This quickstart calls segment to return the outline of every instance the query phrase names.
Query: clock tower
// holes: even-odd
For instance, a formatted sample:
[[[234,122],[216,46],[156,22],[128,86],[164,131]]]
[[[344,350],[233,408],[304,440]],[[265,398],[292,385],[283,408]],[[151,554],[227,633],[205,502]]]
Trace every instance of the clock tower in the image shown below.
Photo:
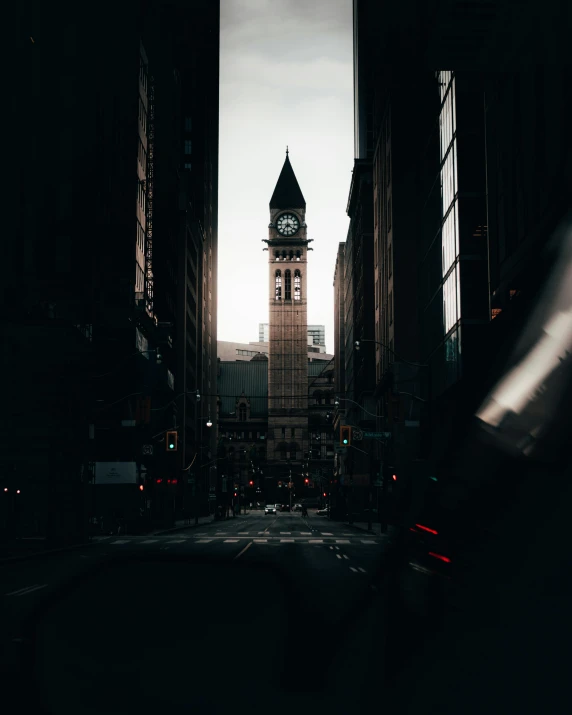
[[[269,205],[270,211],[269,237],[266,241],[269,255],[269,335],[268,390],[268,433],[267,458],[271,476],[276,481],[287,481],[291,471],[294,482],[299,484],[302,464],[308,451],[308,398],[307,291],[307,263],[308,241],[305,218],[306,204],[290,162],[287,149],[286,158]],[[288,499],[288,492],[284,487],[284,497]]]

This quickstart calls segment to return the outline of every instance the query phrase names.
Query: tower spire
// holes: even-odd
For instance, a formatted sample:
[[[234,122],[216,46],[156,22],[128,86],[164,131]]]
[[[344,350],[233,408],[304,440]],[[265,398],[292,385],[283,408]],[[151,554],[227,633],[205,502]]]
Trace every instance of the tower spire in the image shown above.
[[[277,208],[281,209],[290,208],[306,209],[306,203],[299,186],[290,162],[288,148],[287,146],[285,161],[278,179],[274,192],[270,201],[270,209]]]

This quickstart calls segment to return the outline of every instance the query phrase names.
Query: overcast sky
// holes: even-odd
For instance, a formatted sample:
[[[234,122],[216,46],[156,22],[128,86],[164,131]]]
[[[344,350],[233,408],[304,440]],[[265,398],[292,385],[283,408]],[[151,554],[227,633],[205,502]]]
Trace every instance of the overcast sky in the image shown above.
[[[245,342],[258,340],[258,323],[268,321],[268,255],[261,240],[268,238],[269,202],[289,147],[291,163],[307,203],[308,237],[314,239],[309,257],[308,282],[308,324],[325,324],[328,353],[333,351],[333,278],[338,242],[345,241],[349,222],[346,212],[353,158],[352,0],[221,0],[221,46],[219,200],[218,340]]]

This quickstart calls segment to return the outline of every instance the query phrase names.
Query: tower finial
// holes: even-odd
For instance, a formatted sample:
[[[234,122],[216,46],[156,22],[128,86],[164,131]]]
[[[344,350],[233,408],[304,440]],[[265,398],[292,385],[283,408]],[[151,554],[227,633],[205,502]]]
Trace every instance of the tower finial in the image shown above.
[[[288,144],[286,150],[286,154],[288,157],[289,152],[288,148]]]

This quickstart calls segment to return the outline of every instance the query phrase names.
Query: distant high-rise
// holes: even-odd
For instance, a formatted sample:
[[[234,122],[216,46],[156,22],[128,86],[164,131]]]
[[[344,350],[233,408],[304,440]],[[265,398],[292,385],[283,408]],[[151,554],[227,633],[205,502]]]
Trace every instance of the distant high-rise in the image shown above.
[[[324,348],[318,352],[325,352],[325,325],[308,325],[307,334],[308,332],[308,345]],[[269,342],[269,323],[259,323],[259,342]]]

